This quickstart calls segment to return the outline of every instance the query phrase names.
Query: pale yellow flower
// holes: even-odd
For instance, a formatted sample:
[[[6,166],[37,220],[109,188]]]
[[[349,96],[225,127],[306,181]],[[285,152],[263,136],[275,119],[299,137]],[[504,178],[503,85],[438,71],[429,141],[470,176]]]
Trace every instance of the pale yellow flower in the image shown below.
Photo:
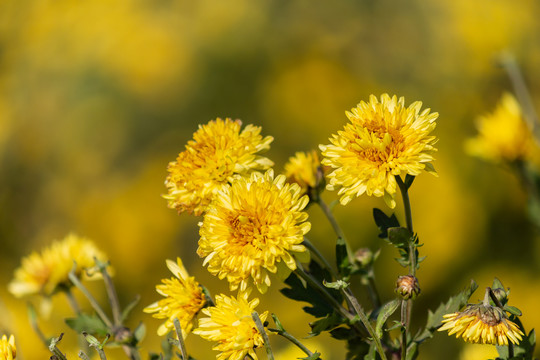
[[[444,315],[443,326],[437,330],[442,331],[448,330],[448,335],[456,334],[456,338],[462,337],[464,341],[471,343],[489,344],[503,346],[509,343],[518,344],[524,334],[515,323],[509,320],[506,314],[502,309],[490,305],[480,304],[469,304],[463,311]]]
[[[252,314],[259,303],[259,299],[255,298],[248,302],[249,291],[238,294],[237,298],[224,295],[216,295],[215,306],[209,307],[202,310],[202,312],[209,317],[199,319],[199,327],[192,332],[207,340],[217,342],[213,349],[221,352],[216,357],[217,360],[243,360],[246,355],[250,355],[254,360],[258,360],[255,349],[264,345],[263,337],[259,332],[253,319]],[[268,315],[267,311],[259,315],[261,322],[264,323]]]
[[[3,335],[0,341],[0,360],[12,360],[16,358],[16,349],[14,336],[12,334],[8,339],[6,335]]]
[[[174,319],[178,318],[182,331],[183,339],[191,332],[193,325],[193,319],[206,303],[206,299],[201,287],[194,277],[189,276],[180,258],[178,258],[176,263],[170,260],[166,261],[167,267],[177,278],[163,279],[161,284],[156,286],[156,291],[165,298],[158,301],[146,307],[143,311],[147,313],[152,313],[154,318],[163,319],[167,319],[158,329],[157,333],[161,336],[165,335],[174,329]]]
[[[300,256],[302,261],[307,254],[306,249],[302,244],[303,237],[310,229],[310,223],[306,221],[309,216],[303,210],[308,202],[308,196],[301,196],[301,188],[296,184],[287,184],[284,174],[274,178],[273,171],[269,170],[265,174],[253,173],[250,178],[239,177],[217,194],[200,224],[199,256],[205,257],[204,264],[213,275],[227,279],[231,290],[247,288],[250,278],[261,293],[265,292],[271,283],[269,274],[278,272],[283,276],[296,268],[296,257]]]
[[[287,181],[291,183],[297,183],[301,188],[303,194],[310,194],[312,190],[317,188],[323,179],[323,171],[320,159],[317,151],[313,150],[310,152],[297,152],[294,157],[290,157],[284,168]]]
[[[185,150],[179,154],[176,160],[168,165],[168,175],[165,182],[168,192],[164,197],[168,202],[168,206],[178,211],[192,213],[197,216],[203,214],[216,193],[232,181],[235,175],[249,176],[252,171],[259,170],[265,170],[274,165],[269,159],[256,154],[268,150],[273,139],[270,135],[263,138],[260,134],[261,128],[249,124],[241,131],[241,121],[228,119],[223,120],[219,118],[205,125],[200,126],[186,146]]]
[[[99,250],[91,240],[71,234],[60,241],[54,241],[50,246],[43,249],[41,253],[33,252],[28,256],[23,258],[21,266],[15,270],[14,278],[8,286],[9,291],[17,297],[36,294],[46,296],[50,296],[58,291],[72,286],[68,275],[76,262],[75,274],[77,277],[87,279],[100,278],[98,273],[90,274],[86,274],[85,269],[95,266],[94,256],[102,261],[106,261],[105,255]]]
[[[503,162],[509,162],[527,160],[538,150],[537,144],[531,131],[525,120],[520,105],[511,93],[505,93],[496,107],[493,113],[487,114],[478,118],[476,125],[478,132],[477,136],[468,140],[465,144],[465,150],[471,155],[490,161],[498,163]]]
[[[348,203],[354,198],[365,193],[370,196],[384,197],[385,202],[391,207],[395,207],[395,194],[397,190],[396,176],[412,175],[417,176],[424,170],[436,174],[432,164],[437,137],[429,135],[436,126],[437,113],[430,113],[430,109],[421,110],[422,103],[417,101],[406,107],[404,98],[382,94],[380,101],[372,94],[368,103],[362,102],[346,114],[350,121],[345,127],[330,139],[331,145],[320,145],[323,157],[322,164],[336,169],[328,175],[329,183],[326,189],[333,190],[339,187],[340,202],[344,205]]]
[[[495,346],[490,345],[472,344],[467,344],[460,353],[459,360],[490,360],[498,358],[498,352]]]

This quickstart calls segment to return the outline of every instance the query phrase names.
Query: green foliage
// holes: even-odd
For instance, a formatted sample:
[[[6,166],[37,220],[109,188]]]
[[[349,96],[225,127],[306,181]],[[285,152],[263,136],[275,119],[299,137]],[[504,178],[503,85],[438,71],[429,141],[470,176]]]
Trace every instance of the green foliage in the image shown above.
[[[376,334],[381,339],[383,335],[383,327],[386,322],[391,315],[398,309],[401,302],[399,299],[395,299],[385,304],[384,304],[378,314],[376,324],[375,330]]]
[[[388,239],[388,229],[401,226],[394,213],[389,217],[381,210],[377,208],[373,208],[373,215],[375,222],[378,227],[380,231],[379,238]]]
[[[111,332],[110,330],[97,315],[94,314],[90,315],[82,313],[74,318],[66,318],[65,323],[72,329],[79,333],[85,332],[89,334],[100,336],[104,336]]]

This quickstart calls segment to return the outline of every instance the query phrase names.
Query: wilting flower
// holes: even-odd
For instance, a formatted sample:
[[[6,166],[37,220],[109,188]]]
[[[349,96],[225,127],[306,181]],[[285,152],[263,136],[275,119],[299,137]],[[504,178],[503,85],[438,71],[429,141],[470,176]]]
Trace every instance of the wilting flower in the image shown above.
[[[402,299],[406,300],[413,299],[413,300],[417,297],[421,290],[420,289],[418,281],[416,277],[412,275],[406,275],[404,276],[399,276],[396,282],[396,287],[395,291]]]
[[[303,194],[307,194],[311,196],[312,191],[316,190],[324,180],[324,175],[318,152],[314,150],[308,153],[304,152],[297,152],[294,157],[290,157],[284,168],[287,181],[291,183],[297,183],[301,188]]]
[[[241,121],[228,119],[223,120],[219,118],[205,125],[200,126],[186,146],[185,150],[178,155],[176,161],[170,162],[168,166],[168,175],[165,182],[168,192],[164,197],[168,202],[168,206],[180,212],[186,211],[197,216],[205,212],[206,208],[217,192],[232,181],[234,175],[248,175],[255,170],[265,170],[273,166],[273,161],[256,154],[268,150],[273,139],[270,135],[263,138],[260,134],[261,128],[249,124],[241,131]]]
[[[146,307],[143,311],[147,313],[153,313],[153,317],[160,319],[167,319],[158,329],[157,334],[162,336],[174,329],[174,320],[176,317],[179,321],[184,339],[191,330],[193,326],[193,320],[197,313],[203,308],[206,303],[206,298],[199,284],[194,278],[189,276],[180,258],[178,258],[176,263],[170,260],[166,261],[167,266],[171,272],[175,275],[175,278],[163,279],[161,284],[156,286],[156,291],[165,298],[158,301]]]
[[[330,139],[331,145],[320,145],[323,157],[322,163],[336,169],[328,175],[329,181],[326,189],[333,190],[339,186],[340,203],[344,205],[348,203],[355,197],[364,194],[382,197],[391,208],[395,207],[394,197],[397,190],[396,176],[410,175],[415,176],[420,174],[423,170],[435,174],[432,164],[437,138],[429,134],[436,126],[437,113],[430,113],[430,109],[421,110],[422,103],[418,101],[405,108],[405,99],[383,94],[380,101],[371,94],[369,103],[362,102],[346,114],[350,121],[345,127]]]
[[[524,334],[515,323],[509,320],[506,314],[501,308],[484,304],[468,304],[463,311],[444,315],[443,326],[437,330],[442,331],[449,330],[448,335],[456,334],[456,338],[462,337],[464,341],[472,343],[490,344],[499,346],[508,345],[509,341],[514,344],[518,344]]]
[[[511,93],[505,93],[498,104],[493,113],[482,116],[477,119],[477,127],[479,134],[465,143],[465,149],[470,154],[489,161],[498,162],[509,162],[520,161],[530,159],[534,152],[537,148],[537,144],[531,131],[525,120],[518,102]]]
[[[71,282],[68,277],[76,262],[74,273],[77,277],[87,279],[99,278],[99,273],[88,274],[83,270],[95,266],[94,256],[102,261],[106,260],[105,256],[95,245],[91,240],[71,234],[60,241],[54,241],[50,246],[43,249],[41,253],[34,252],[22,259],[22,265],[15,270],[14,278],[8,286],[9,291],[17,297],[36,294],[46,296],[50,296],[60,290],[68,288],[72,286]]]
[[[0,341],[0,360],[12,360],[16,358],[16,349],[14,337],[12,334],[8,339],[6,335],[3,335]]]
[[[243,360],[246,355],[250,355],[254,360],[258,359],[254,349],[264,345],[263,337],[259,332],[252,317],[255,308],[259,303],[259,299],[255,298],[248,302],[249,291],[238,294],[238,298],[221,295],[216,296],[215,306],[209,307],[202,310],[202,312],[209,317],[199,319],[199,327],[192,332],[207,340],[217,342],[213,349],[221,352],[216,356],[217,360]],[[261,322],[264,323],[269,313],[265,312],[259,315]]]
[[[265,292],[270,284],[269,273],[276,273],[279,269],[282,276],[297,268],[295,256],[306,255],[306,248],[302,245],[303,237],[310,229],[310,223],[306,221],[308,216],[303,210],[308,202],[308,196],[301,196],[301,188],[296,184],[286,184],[284,175],[279,175],[274,179],[273,171],[269,170],[265,174],[253,173],[249,179],[240,177],[234,180],[231,185],[222,189],[209,207],[201,223],[198,255],[205,258],[204,265],[208,265],[208,270],[221,279],[227,278],[231,289],[246,290],[250,277],[260,292]]]

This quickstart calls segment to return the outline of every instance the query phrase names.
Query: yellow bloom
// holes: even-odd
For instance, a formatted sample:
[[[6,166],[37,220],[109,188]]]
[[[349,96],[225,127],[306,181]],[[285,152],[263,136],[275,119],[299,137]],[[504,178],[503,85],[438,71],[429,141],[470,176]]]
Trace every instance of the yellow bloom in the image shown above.
[[[465,144],[465,149],[469,154],[489,161],[498,162],[510,162],[530,159],[537,147],[532,133],[524,118],[519,104],[512,94],[505,93],[498,104],[493,113],[482,116],[477,119],[477,127],[479,134],[475,137],[468,140]]]
[[[365,193],[370,196],[384,197],[385,202],[392,208],[396,206],[394,198],[397,188],[395,176],[409,175],[416,176],[423,170],[436,174],[432,164],[437,138],[429,135],[436,126],[437,113],[430,113],[430,109],[421,110],[422,103],[417,101],[405,108],[404,98],[383,94],[380,101],[371,94],[369,103],[362,102],[346,114],[350,121],[345,127],[330,139],[331,145],[320,145],[323,157],[322,163],[336,169],[328,175],[329,181],[326,189],[333,190],[339,186],[340,203],[344,205],[348,203],[355,197]]]
[[[205,125],[200,126],[186,146],[186,150],[180,153],[175,161],[168,164],[168,174],[165,184],[169,193],[163,197],[168,200],[168,206],[180,212],[186,211],[197,216],[205,212],[206,208],[217,192],[232,181],[234,175],[248,175],[255,170],[265,170],[273,166],[273,162],[266,158],[255,154],[268,150],[273,139],[270,135],[263,138],[260,134],[261,128],[249,124],[240,132],[241,120],[232,121],[228,118],[224,120],[218,118]]]
[[[288,161],[285,165],[285,176],[287,177],[287,181],[291,183],[297,183],[301,188],[303,194],[310,194],[312,190],[317,188],[323,179],[323,175],[322,166],[317,151],[313,150],[309,153],[303,152],[297,152],[294,157],[290,157]]]
[[[158,301],[146,307],[143,311],[147,313],[153,313],[153,317],[160,319],[167,319],[158,329],[157,334],[162,336],[175,329],[173,321],[176,317],[179,321],[184,339],[191,330],[193,326],[192,320],[203,307],[206,303],[206,298],[199,284],[194,278],[189,276],[180,258],[177,258],[177,264],[170,260],[166,261],[167,267],[177,278],[163,279],[161,284],[156,286],[156,291],[165,298]]]
[[[437,330],[442,331],[449,330],[448,335],[456,334],[456,338],[461,336],[465,342],[498,345],[508,345],[509,341],[514,344],[518,344],[524,334],[514,322],[510,321],[502,309],[490,305],[480,304],[469,304],[463,311],[444,315],[443,326]]]
[[[8,339],[6,335],[3,335],[0,341],[0,360],[12,360],[16,358],[16,349],[14,337],[12,334]]]
[[[249,179],[239,177],[217,194],[200,224],[200,238],[197,252],[201,257],[205,257],[204,264],[213,275],[217,275],[220,279],[227,278],[231,291],[239,287],[242,291],[246,289],[250,278],[261,293],[265,292],[271,283],[269,273],[276,273],[279,267],[279,273],[284,276],[296,268],[295,256],[307,255],[306,248],[302,245],[303,237],[310,229],[310,223],[306,221],[308,216],[303,210],[308,202],[308,196],[301,196],[301,188],[296,184],[286,184],[284,175],[279,175],[274,179],[273,171],[269,170],[265,174],[253,173]]]
[[[68,277],[68,275],[76,262],[75,274],[80,278],[90,279],[99,278],[99,274],[88,275],[82,270],[95,266],[94,256],[102,261],[106,260],[102,252],[97,249],[95,245],[91,240],[71,234],[60,241],[54,241],[50,246],[43,249],[41,253],[34,252],[22,259],[22,266],[16,269],[14,274],[14,278],[8,286],[9,291],[17,297],[36,294],[45,296],[49,296],[62,289],[71,287],[71,282]]]
[[[217,295],[215,305],[204,309],[201,311],[209,317],[199,319],[199,327],[192,332],[207,340],[217,342],[213,349],[221,352],[216,356],[217,360],[243,360],[245,356],[249,354],[254,360],[258,359],[254,349],[264,345],[263,339],[257,328],[252,316],[255,308],[259,304],[259,299],[255,298],[248,302],[249,291],[238,294],[238,298],[221,295]],[[267,311],[259,315],[261,322],[264,323],[268,315]]]

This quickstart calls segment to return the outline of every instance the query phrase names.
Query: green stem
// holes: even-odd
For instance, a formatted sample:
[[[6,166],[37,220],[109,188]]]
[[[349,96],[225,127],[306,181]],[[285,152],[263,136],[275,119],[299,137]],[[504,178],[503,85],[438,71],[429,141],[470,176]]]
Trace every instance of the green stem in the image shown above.
[[[274,358],[270,344],[268,336],[266,332],[258,314],[255,310],[253,313],[252,311],[252,318],[254,321],[259,332],[263,338],[264,344],[266,351],[268,359],[269,360],[274,360]]]
[[[488,307],[489,303],[489,299],[491,298],[491,299],[495,304],[499,308],[504,310],[504,307],[501,302],[497,298],[490,287],[486,288],[485,296],[483,301],[483,305]],[[512,342],[508,342],[508,347],[509,357],[510,359],[514,357],[514,351]]]
[[[377,350],[380,355],[382,360],[387,360],[386,355],[384,351],[380,340],[376,334],[373,328],[361,306],[358,302],[355,296],[352,295],[349,289],[342,289],[342,291],[349,300],[353,306],[354,310],[359,317],[361,321],[366,328],[372,339],[375,343]]]
[[[70,288],[66,288],[64,291],[65,294],[68,301],[68,302],[75,313],[77,315],[79,315],[81,312],[80,307],[77,302]]]
[[[49,345],[48,340],[40,329],[38,324],[36,311],[34,307],[31,303],[27,303],[27,307],[31,326],[45,346],[48,347]]]
[[[90,359],[81,349],[81,352],[80,350],[78,354],[79,358],[80,358],[84,360],[90,360]]]
[[[342,239],[345,243],[350,264],[354,264],[354,261],[351,249],[346,237],[343,231],[337,222],[332,212],[325,202],[319,197],[316,202],[322,210],[329,221],[337,236]]]
[[[408,310],[408,301],[406,300],[402,300],[401,303],[401,323],[403,327],[401,329],[402,338],[401,359],[406,359],[407,349],[407,333],[406,329],[407,329],[406,325],[408,322],[408,314],[407,316]]]
[[[286,331],[284,330],[275,329],[271,328],[268,328],[268,331],[274,332],[288,340],[302,350],[305,354],[309,356],[309,357],[314,355],[314,353],[312,352],[304,345],[297,339]],[[319,356],[318,360],[322,360]]]
[[[88,300],[95,311],[100,318],[108,328],[113,329],[113,324],[106,314],[97,301],[81,282],[79,280],[76,274],[75,275],[76,263],[71,271],[68,275],[70,280],[85,296]]]
[[[109,300],[113,316],[114,326],[122,326],[122,319],[121,314],[120,307],[117,294],[115,287],[109,274],[107,271],[107,264],[100,262],[95,256],[94,259],[102,275]]]
[[[374,276],[373,274],[368,274],[367,279],[368,277],[368,293],[371,301],[374,307],[374,308],[378,308],[382,305],[381,304],[380,298],[378,293],[375,281]]]
[[[56,345],[57,343],[61,341],[63,337],[63,333],[62,332],[58,338],[53,338],[50,343],[49,348],[49,349],[54,355],[59,360],[67,360],[66,356],[60,351]]]
[[[340,278],[338,276],[322,253],[316,248],[314,244],[309,241],[305,236],[304,238],[303,245],[305,245],[307,249],[314,253],[317,258],[322,262],[324,266],[336,281]]]
[[[188,358],[187,352],[186,349],[181,326],[179,321],[177,317],[173,321],[173,322],[175,329],[176,334],[178,338],[178,346],[182,356],[182,359],[187,360]]]
[[[345,318],[350,321],[354,321],[354,316],[343,307],[332,295],[328,293],[327,288],[314,279],[302,269],[301,265],[297,263],[297,268],[294,272],[300,277],[305,280],[307,284],[320,293],[339,314]]]

